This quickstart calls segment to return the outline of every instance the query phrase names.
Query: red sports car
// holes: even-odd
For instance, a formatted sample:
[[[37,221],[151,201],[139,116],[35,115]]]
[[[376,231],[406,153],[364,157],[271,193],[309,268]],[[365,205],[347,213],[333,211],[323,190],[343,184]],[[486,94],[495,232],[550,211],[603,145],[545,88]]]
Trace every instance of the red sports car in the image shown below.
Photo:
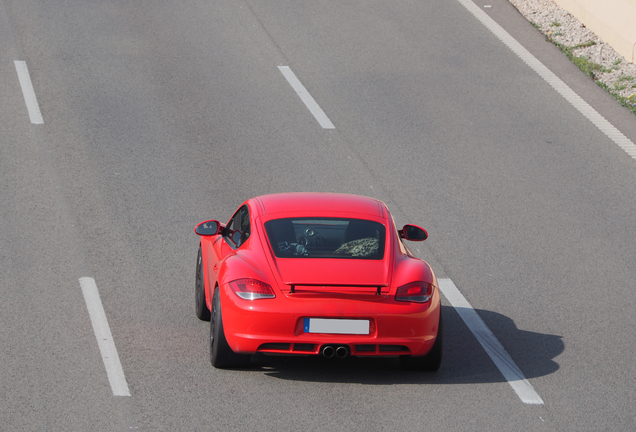
[[[324,193],[286,193],[255,197],[242,204],[225,226],[213,219],[196,225],[195,231],[201,238],[196,267],[195,307],[198,318],[210,321],[210,352],[212,365],[220,369],[248,363],[252,353],[319,355],[340,358],[350,356],[399,356],[403,366],[408,369],[437,370],[440,366],[442,351],[442,328],[440,298],[436,277],[428,264],[414,256],[404,244],[403,240],[422,241],[427,238],[426,230],[414,225],[405,225],[399,232],[385,204],[375,199],[352,195]]]

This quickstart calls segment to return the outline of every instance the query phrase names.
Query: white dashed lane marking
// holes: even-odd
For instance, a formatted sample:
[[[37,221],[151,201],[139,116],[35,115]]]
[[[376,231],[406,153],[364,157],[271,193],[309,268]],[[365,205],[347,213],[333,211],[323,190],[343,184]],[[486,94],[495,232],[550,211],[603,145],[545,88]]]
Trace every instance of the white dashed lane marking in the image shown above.
[[[36,124],[44,124],[43,120],[32,83],[31,81],[26,62],[15,60],[15,65],[21,87],[31,123]]]
[[[106,370],[109,382],[114,396],[130,396],[129,390],[122,367],[114,342],[103,307],[96,284],[93,278],[89,277],[82,277],[79,280],[97,341]]]
[[[498,340],[473,308],[457,288],[451,279],[438,279],[439,287],[441,291],[457,312],[502,374],[519,397],[524,403],[542,405],[544,402],[529,382]]]
[[[324,129],[335,129],[335,127],[324,112],[320,107],[288,66],[279,66],[278,68],[309,110]]]

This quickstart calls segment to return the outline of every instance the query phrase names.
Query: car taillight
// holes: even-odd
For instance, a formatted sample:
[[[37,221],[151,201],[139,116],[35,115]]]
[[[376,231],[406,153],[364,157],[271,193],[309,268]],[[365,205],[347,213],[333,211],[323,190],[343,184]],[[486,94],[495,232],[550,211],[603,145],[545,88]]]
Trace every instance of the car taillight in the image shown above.
[[[397,289],[396,296],[396,300],[401,301],[425,303],[430,301],[433,293],[433,287],[431,284],[424,282],[415,282],[402,286]]]
[[[241,298],[247,300],[251,300],[265,298],[272,298],[276,297],[274,291],[270,285],[254,279],[241,279],[230,282],[229,284],[233,291]]]

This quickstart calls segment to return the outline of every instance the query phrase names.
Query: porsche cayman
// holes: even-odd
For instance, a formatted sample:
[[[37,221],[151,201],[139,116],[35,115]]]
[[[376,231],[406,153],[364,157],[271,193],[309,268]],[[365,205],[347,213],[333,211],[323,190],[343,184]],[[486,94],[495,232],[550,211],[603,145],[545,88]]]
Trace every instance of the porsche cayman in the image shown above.
[[[440,296],[435,274],[426,262],[414,256],[403,241],[424,241],[428,235],[424,228],[409,224],[398,230],[386,205],[375,199],[354,195],[323,193],[285,193],[255,197],[244,202],[225,225],[216,220],[206,220],[194,228],[200,239],[196,266],[195,307],[197,318],[210,322],[210,356],[213,367],[229,368],[247,364],[254,353],[285,355],[320,355],[331,358],[344,358],[350,356],[397,356],[404,368],[433,371],[439,368],[442,355],[442,328]]]

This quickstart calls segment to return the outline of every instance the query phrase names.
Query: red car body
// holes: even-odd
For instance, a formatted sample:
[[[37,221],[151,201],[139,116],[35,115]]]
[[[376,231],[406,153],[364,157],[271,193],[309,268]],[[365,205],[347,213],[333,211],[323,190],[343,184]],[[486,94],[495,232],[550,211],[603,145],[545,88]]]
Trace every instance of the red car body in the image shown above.
[[[320,193],[285,193],[256,197],[246,201],[225,226],[215,221],[202,222],[195,230],[200,236],[200,253],[197,264],[197,315],[206,321],[212,315],[211,336],[211,360],[216,367],[231,367],[246,359],[239,354],[263,353],[338,356],[402,356],[405,366],[436,371],[441,360],[441,314],[440,297],[436,278],[428,263],[415,257],[403,243],[403,239],[422,240],[428,236],[423,229],[409,224],[398,232],[386,204],[374,199],[355,195]],[[343,244],[334,251],[324,245],[353,228],[354,223],[376,228],[368,238]],[[289,227],[293,223],[293,238],[283,243],[278,227]],[[215,360],[215,342],[222,351]],[[363,252],[349,252],[357,246],[364,248]],[[353,256],[341,257],[343,249]]]

